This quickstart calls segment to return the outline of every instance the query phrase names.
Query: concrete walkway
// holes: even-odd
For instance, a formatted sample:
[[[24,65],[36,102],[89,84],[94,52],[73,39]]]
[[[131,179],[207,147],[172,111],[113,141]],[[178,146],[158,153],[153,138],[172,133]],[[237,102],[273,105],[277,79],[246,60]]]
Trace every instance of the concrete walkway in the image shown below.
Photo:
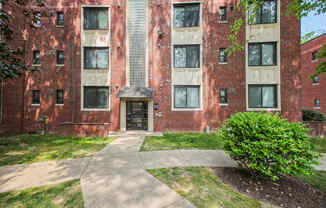
[[[15,190],[57,183],[80,178],[83,192],[83,196],[85,203],[85,208],[117,207],[122,208],[126,207],[130,208],[135,207],[140,208],[144,207],[159,208],[187,208],[185,207],[194,208],[194,206],[175,192],[166,185],[147,173],[145,169],[191,166],[224,167],[228,167],[236,165],[222,150],[179,150],[165,151],[139,152],[144,136],[126,135],[114,141],[94,156],[90,158],[72,159],[68,160],[44,162],[27,165],[4,166],[0,168],[0,193]],[[326,154],[321,160],[323,165],[318,166],[317,169],[326,171]]]

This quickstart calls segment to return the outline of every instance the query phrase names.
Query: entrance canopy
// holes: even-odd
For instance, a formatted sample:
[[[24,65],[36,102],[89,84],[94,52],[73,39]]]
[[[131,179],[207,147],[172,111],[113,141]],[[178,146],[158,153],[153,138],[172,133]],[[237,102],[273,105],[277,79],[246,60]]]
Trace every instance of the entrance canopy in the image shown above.
[[[144,87],[125,87],[121,88],[118,94],[118,97],[121,98],[152,98],[153,94],[153,90],[152,88]]]

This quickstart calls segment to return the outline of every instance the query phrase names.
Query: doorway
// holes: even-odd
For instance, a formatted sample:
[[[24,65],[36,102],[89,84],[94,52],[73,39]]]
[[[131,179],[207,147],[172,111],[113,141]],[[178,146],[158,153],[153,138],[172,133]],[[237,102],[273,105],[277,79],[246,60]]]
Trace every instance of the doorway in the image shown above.
[[[148,130],[148,102],[142,101],[127,101],[126,106],[126,124],[127,130]]]

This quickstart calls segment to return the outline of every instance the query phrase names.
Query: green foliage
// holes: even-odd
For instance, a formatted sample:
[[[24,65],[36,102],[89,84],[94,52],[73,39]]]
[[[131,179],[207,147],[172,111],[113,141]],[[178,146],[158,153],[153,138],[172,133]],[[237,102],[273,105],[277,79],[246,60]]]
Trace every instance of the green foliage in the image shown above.
[[[306,34],[301,37],[301,44],[303,44],[319,36],[320,35],[316,34],[317,33],[313,31],[311,32],[310,32]]]
[[[216,134],[212,134],[190,133],[174,133],[176,134],[168,133],[170,134],[165,134],[161,137],[157,136],[152,136],[146,137],[140,151],[150,151],[163,150],[186,149],[223,149],[223,140],[219,139]]]
[[[296,123],[291,123],[277,115],[269,113],[251,112],[238,113],[233,115],[220,130],[220,137],[225,140],[224,148],[227,153],[242,166],[247,168],[251,171],[262,175],[270,177],[274,180],[278,180],[278,176],[282,174],[291,175],[295,175],[299,174],[306,175],[310,175],[313,169],[312,164],[318,164],[317,160],[320,156],[320,154],[312,151],[312,147],[306,134],[307,130],[302,124]]]
[[[322,113],[321,112],[308,109],[303,109],[305,110],[302,110],[303,121],[325,121],[326,119],[325,115]]]

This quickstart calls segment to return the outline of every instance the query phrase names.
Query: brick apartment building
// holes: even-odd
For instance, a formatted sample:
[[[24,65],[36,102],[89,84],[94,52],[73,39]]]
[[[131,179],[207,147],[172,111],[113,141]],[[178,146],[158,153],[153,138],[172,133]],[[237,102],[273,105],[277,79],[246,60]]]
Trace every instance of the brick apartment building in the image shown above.
[[[61,133],[86,135],[91,134],[105,135],[110,131],[145,130],[152,131],[204,131],[206,127],[217,128],[233,113],[247,111],[278,111],[291,121],[301,121],[300,29],[300,21],[295,17],[286,15],[288,0],[267,0],[258,12],[253,24],[247,24],[240,31],[239,40],[246,49],[227,57],[225,49],[232,44],[228,39],[230,25],[243,14],[237,10],[237,1],[227,0],[63,0],[48,0],[45,7],[30,6],[36,11],[35,16],[40,19],[33,24],[37,27],[33,29],[20,13],[16,12],[17,20],[14,25],[22,31],[20,39],[14,43],[26,49],[25,58],[26,65],[38,67],[39,72],[29,73],[19,79],[6,81],[2,84],[1,117],[1,130],[18,131],[34,131],[39,128],[38,119],[44,116],[49,116],[49,130]]]
[[[301,63],[303,78],[302,76],[303,82],[302,97],[303,105],[302,105],[304,109],[310,109],[319,111],[326,114],[326,94],[324,91],[326,88],[326,77],[324,73],[310,80],[307,79],[310,75],[314,73],[317,65],[322,62],[326,60],[326,59],[317,59],[317,55],[322,47],[326,42],[326,33],[307,42],[301,46],[301,55],[302,63]]]

